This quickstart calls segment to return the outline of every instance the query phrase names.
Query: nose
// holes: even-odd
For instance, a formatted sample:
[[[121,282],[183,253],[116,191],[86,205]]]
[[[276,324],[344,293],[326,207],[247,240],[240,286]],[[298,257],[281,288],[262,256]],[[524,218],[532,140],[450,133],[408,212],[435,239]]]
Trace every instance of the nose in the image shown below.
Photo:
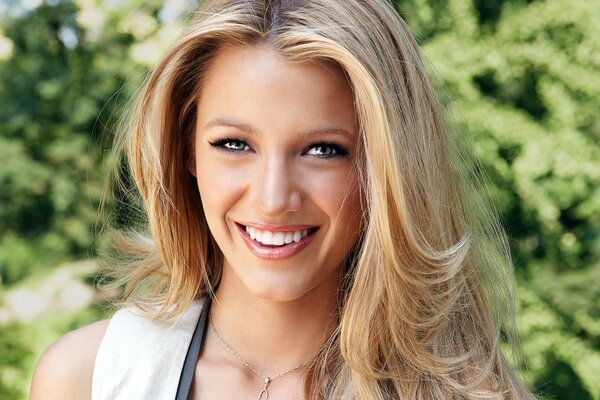
[[[261,215],[268,218],[279,216],[300,210],[302,200],[297,181],[298,177],[291,162],[284,157],[279,155],[264,159],[260,164],[257,169],[252,189],[252,194],[254,206]]]

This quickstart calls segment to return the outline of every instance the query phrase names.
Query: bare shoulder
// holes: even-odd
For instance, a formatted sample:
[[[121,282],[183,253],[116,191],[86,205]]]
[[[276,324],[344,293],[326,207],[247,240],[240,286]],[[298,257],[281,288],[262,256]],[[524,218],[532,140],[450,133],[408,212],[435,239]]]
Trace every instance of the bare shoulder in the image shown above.
[[[70,332],[61,337],[46,350],[39,360],[33,376],[30,395],[30,400],[43,399],[47,400],[58,399],[91,399],[91,387],[93,371],[96,354],[110,320],[102,320]]]

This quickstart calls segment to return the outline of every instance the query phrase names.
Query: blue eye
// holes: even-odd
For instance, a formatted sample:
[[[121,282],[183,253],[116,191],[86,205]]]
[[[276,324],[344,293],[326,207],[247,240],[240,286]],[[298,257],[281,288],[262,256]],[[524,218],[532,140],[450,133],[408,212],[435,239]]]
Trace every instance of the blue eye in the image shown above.
[[[245,143],[241,141],[229,141],[225,143],[224,143],[223,147],[230,150],[239,151],[244,151],[249,149],[249,146]]]
[[[212,142],[208,142],[212,147],[228,151],[237,152],[249,151],[251,149],[246,142],[235,139],[225,138]]]
[[[338,145],[331,143],[318,143],[308,148],[305,154],[323,158],[327,158],[339,156],[343,156],[347,155],[347,151],[342,147]]]

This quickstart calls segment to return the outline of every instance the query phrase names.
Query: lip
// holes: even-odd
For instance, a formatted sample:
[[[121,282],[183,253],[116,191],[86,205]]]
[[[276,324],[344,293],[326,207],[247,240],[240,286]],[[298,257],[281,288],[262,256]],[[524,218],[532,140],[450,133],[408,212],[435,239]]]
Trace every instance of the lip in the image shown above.
[[[238,222],[237,225],[242,227],[246,226],[253,227],[260,230],[264,231],[279,232],[286,232],[308,230],[306,229],[316,228],[315,225],[298,224],[294,225],[277,225],[261,224],[249,222]]]
[[[264,259],[277,260],[285,259],[294,256],[311,243],[318,228],[314,226],[306,225],[294,225],[278,226],[280,227],[253,224],[243,225],[240,223],[236,223],[236,226],[242,238],[249,249],[252,252],[257,256]],[[295,230],[300,230],[312,228],[316,228],[316,229],[298,242],[294,242],[281,246],[275,247],[264,245],[250,238],[249,234],[245,230],[245,226],[251,226],[261,230],[267,230],[277,232],[287,232]]]

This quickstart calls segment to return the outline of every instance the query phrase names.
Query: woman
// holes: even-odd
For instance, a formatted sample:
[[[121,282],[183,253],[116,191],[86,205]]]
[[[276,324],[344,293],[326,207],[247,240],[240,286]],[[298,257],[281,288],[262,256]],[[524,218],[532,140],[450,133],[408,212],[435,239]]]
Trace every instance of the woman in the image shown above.
[[[144,202],[151,238],[122,234],[117,245],[130,256],[128,264],[117,270],[127,306],[111,318],[65,335],[43,355],[34,377],[31,398],[216,399],[224,398],[295,399],[396,399],[533,398],[507,366],[499,348],[499,328],[510,334],[512,280],[505,242],[496,220],[471,189],[453,145],[445,131],[415,43],[404,23],[386,0],[217,0],[204,3],[189,27],[148,78],[118,149],[125,149],[129,167]]]

